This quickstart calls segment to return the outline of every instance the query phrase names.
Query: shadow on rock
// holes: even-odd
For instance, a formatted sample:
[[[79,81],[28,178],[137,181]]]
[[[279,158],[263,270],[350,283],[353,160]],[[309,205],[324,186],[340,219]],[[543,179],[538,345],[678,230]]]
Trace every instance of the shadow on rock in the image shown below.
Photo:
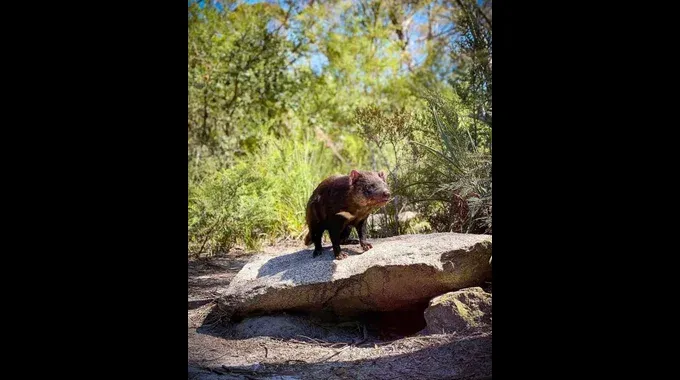
[[[331,279],[337,262],[333,253],[331,246],[325,247],[323,253],[317,257],[313,257],[313,249],[305,249],[292,253],[274,257],[269,260],[260,267],[256,278],[276,276],[280,275],[280,279],[291,281],[295,284],[322,282],[327,281]],[[360,255],[362,251],[347,247],[341,250],[350,256]]]

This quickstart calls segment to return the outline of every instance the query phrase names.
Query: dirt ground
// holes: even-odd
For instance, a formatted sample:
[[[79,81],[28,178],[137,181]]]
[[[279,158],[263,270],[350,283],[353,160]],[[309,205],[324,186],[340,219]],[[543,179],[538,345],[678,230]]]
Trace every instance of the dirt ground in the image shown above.
[[[212,302],[218,288],[226,287],[239,270],[246,264],[250,256],[239,249],[227,254],[207,259],[189,260],[188,267],[189,308],[188,313],[188,379],[390,379],[411,378],[436,379],[491,379],[491,348],[492,334],[490,330],[466,336],[459,336],[455,334],[419,335],[403,337],[380,334],[358,322],[354,328],[345,326],[323,327],[333,339],[315,336],[312,331],[282,338],[273,334],[263,333],[246,336],[237,333],[237,326],[223,326],[212,322],[211,313],[214,306]],[[281,252],[302,247],[297,243],[289,243],[266,248],[265,252]],[[272,329],[260,331],[277,331],[275,324]],[[272,323],[270,318],[265,323]]]

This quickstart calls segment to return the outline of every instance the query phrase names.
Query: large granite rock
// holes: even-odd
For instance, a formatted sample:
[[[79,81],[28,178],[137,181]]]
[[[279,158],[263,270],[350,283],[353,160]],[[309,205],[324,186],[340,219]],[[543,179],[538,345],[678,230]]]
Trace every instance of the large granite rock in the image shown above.
[[[370,311],[393,311],[420,302],[426,302],[434,297],[450,291],[481,285],[492,278],[490,262],[492,239],[490,235],[481,235],[445,233],[422,235],[405,235],[384,239],[372,239],[373,249],[362,253],[358,245],[342,246],[349,258],[335,261],[329,246],[321,257],[313,258],[311,249],[276,255],[263,254],[255,256],[242,269],[231,282],[228,288],[221,291],[218,303],[221,312],[228,317],[240,317],[278,311],[327,311],[339,316],[351,316]]]
[[[424,315],[427,325],[426,331],[432,334],[460,332],[461,333],[467,333],[489,331],[491,327],[492,317],[492,294],[484,292],[481,287],[473,287],[444,294],[434,298],[430,302],[428,308],[425,310]]]

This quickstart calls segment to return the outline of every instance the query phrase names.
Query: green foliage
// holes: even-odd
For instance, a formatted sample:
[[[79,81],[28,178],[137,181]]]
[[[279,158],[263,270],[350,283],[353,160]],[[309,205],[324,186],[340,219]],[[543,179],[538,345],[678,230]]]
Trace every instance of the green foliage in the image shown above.
[[[197,184],[190,184],[189,199],[189,251],[193,253],[200,253],[206,250],[213,252],[220,250],[227,250],[237,243],[242,243],[251,248],[257,248],[260,238],[276,231],[276,224],[275,215],[269,212],[269,205],[273,204],[275,195],[271,190],[271,184],[270,179],[253,170],[250,166],[243,162],[229,168],[218,171]]]
[[[188,237],[190,254],[222,252],[238,245],[254,250],[279,239],[301,239],[305,232],[305,206],[312,191],[327,175],[348,173],[351,169],[385,170],[395,199],[379,211],[382,223],[370,226],[370,237],[434,231],[491,232],[491,1],[466,0],[384,1],[370,0],[329,0],[306,2],[283,0],[252,2],[228,0],[217,6],[213,2],[189,3],[188,12]],[[404,213],[419,212],[418,216],[405,220]]]
[[[433,201],[426,210],[434,229],[476,233],[491,233],[491,202],[492,196],[491,157],[476,145],[468,130],[460,127],[454,107],[439,97],[428,98],[432,119],[431,125],[439,134],[439,148],[421,144],[429,154],[419,174],[422,184],[417,190],[426,197]]]
[[[249,6],[239,6],[234,12],[222,12],[212,7],[200,8],[195,5],[189,6],[189,55],[188,59],[189,117],[189,139],[190,155],[198,155],[203,147],[208,148],[208,152],[233,155],[252,151],[263,134],[273,131],[280,133],[285,127],[281,117],[292,90],[292,80],[287,73],[288,53],[291,47],[291,43],[278,34],[267,30],[267,24],[273,20],[280,10],[262,3]]]
[[[357,109],[355,120],[362,128],[362,135],[375,146],[388,166],[391,180],[390,186],[395,197],[395,201],[383,209],[385,223],[382,229],[374,231],[380,236],[385,236],[389,230],[394,234],[413,231],[412,225],[418,225],[420,229],[431,228],[436,231],[447,231],[481,233],[491,233],[491,158],[484,148],[476,145],[467,126],[462,123],[459,115],[465,113],[465,106],[458,100],[448,99],[439,94],[422,95],[428,111],[409,114],[401,110],[385,111],[373,106]],[[400,224],[399,215],[405,210],[418,210],[428,224],[418,224],[418,220]]]
[[[199,183],[190,183],[189,200],[189,251],[194,254],[207,253],[226,250],[239,243],[249,249],[258,249],[263,241],[273,241],[278,238],[294,237],[299,239],[305,232],[305,208],[312,191],[321,180],[341,169],[344,173],[350,170],[348,165],[343,165],[323,143],[310,136],[302,136],[294,139],[278,140],[273,137],[266,137],[263,141],[263,149],[240,158],[232,167],[219,170]]]

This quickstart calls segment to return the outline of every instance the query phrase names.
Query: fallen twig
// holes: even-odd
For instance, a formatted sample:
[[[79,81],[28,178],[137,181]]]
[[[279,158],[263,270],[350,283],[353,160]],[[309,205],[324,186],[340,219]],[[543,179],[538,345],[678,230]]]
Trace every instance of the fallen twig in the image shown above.
[[[313,338],[302,335],[297,335],[297,336],[308,339],[309,340],[315,343],[329,343],[327,342]]]
[[[202,363],[213,361],[221,358],[231,353],[232,352],[228,352],[226,353],[221,355],[214,358],[204,359],[201,360]]]
[[[352,346],[351,345],[347,345],[335,353],[320,361],[320,362],[324,362],[338,355],[348,348]]]
[[[313,344],[320,345],[320,346],[333,348],[334,346],[341,345],[345,345],[348,343],[344,343],[338,342],[334,343],[321,340],[315,339],[300,335],[297,335],[311,340],[312,341],[303,341],[295,339],[289,339],[288,342],[296,343],[301,344]]]

